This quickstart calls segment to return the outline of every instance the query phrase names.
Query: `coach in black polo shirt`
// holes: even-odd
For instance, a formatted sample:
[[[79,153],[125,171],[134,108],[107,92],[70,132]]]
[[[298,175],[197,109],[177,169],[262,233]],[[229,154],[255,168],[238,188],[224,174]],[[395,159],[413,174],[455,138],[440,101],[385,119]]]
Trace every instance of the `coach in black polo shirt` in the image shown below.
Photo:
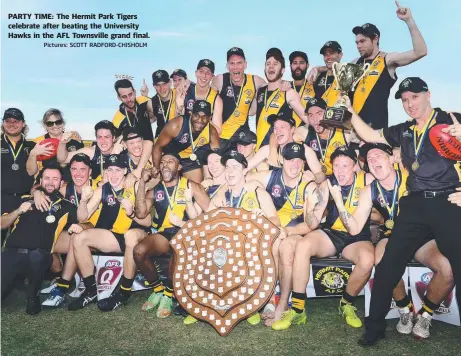
[[[1,216],[1,229],[13,226],[12,230],[5,243],[4,249],[1,253],[1,282],[2,299],[8,294],[11,285],[17,274],[23,273],[27,276],[29,281],[27,293],[28,299],[26,313],[35,315],[41,311],[41,307],[38,292],[42,282],[44,273],[51,266],[53,250],[60,233],[72,223],[77,222],[76,207],[69,201],[65,200],[59,192],[62,181],[62,175],[58,163],[53,166],[44,169],[41,181],[41,190],[50,200],[50,208],[42,212],[36,209],[31,195],[23,196],[21,203],[17,205],[16,210]],[[68,231],[72,233],[80,233],[83,229],[78,225],[72,224]]]
[[[26,164],[30,152],[36,144],[30,141],[26,141],[24,133],[27,128],[23,114],[19,109],[13,108],[9,108],[4,112],[2,126],[1,149],[1,212],[3,214],[12,211],[18,207],[22,195],[29,194],[33,184],[33,177],[29,176],[26,170]]]
[[[402,161],[409,172],[407,183],[408,195],[401,198],[399,204],[399,214],[395,220],[393,231],[393,237],[388,244],[381,262],[377,265],[372,293],[369,316],[366,320],[366,331],[358,343],[364,346],[375,344],[384,334],[386,326],[385,318],[390,306],[393,289],[397,284],[403,273],[407,263],[421,243],[429,234],[433,235],[442,254],[446,256],[451,264],[456,285],[461,286],[461,208],[448,201],[448,195],[454,193],[456,188],[460,186],[459,163],[440,156],[430,142],[428,133],[432,126],[442,124],[451,125],[449,132],[461,142],[461,137],[456,136],[460,125],[454,122],[449,113],[437,108],[433,109],[430,102],[431,95],[426,83],[418,77],[410,77],[402,81],[396,94],[396,99],[401,99],[405,110],[412,120],[382,130],[374,130],[364,123],[349,105],[349,110],[353,113],[352,123],[358,135],[368,142],[389,144],[401,148]],[[430,322],[431,317],[428,312],[421,315]],[[461,293],[456,294],[458,305],[461,305]],[[458,121],[461,116],[456,114]]]

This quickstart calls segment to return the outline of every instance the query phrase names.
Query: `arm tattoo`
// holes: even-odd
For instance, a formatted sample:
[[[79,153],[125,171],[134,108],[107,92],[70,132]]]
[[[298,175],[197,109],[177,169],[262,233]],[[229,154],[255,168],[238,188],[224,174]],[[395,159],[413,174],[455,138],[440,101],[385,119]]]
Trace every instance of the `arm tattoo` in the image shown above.
[[[320,189],[319,187],[318,196],[318,205],[321,206],[322,206],[324,201],[324,195],[323,197],[324,190],[322,186]]]
[[[138,188],[136,192],[135,199],[135,215],[143,218],[146,216],[144,216],[146,212],[146,200],[145,183],[143,179],[141,178],[139,182]]]
[[[343,211],[341,212],[340,213],[340,218],[347,230],[348,228],[349,230],[349,224],[348,219],[351,218],[351,214],[347,211]]]

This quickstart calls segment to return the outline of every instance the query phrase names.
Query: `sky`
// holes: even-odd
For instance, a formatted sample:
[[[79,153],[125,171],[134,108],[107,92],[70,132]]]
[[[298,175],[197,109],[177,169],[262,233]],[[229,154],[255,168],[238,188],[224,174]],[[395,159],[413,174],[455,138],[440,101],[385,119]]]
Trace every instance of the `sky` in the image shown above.
[[[216,74],[226,72],[226,51],[236,45],[245,51],[248,64],[247,73],[263,76],[265,52],[273,46],[282,50],[286,59],[293,50],[302,50],[308,54],[311,67],[324,64],[319,50],[327,40],[337,40],[343,48],[343,62],[358,57],[352,27],[368,22],[375,24],[381,32],[380,49],[387,52],[403,52],[413,48],[407,24],[397,18],[395,1],[389,0],[348,1],[338,0],[320,1],[296,0],[279,1],[241,0],[226,1],[202,0],[163,1],[141,0],[124,1],[116,0],[16,0],[1,2],[1,112],[10,107],[17,107],[23,111],[30,129],[28,137],[33,138],[44,134],[44,129],[39,123],[45,111],[53,107],[63,111],[68,130],[77,130],[84,139],[94,139],[94,123],[103,120],[111,120],[119,104],[113,85],[116,73],[134,76],[134,85],[139,91],[144,77],[149,84],[150,96],[154,95],[151,76],[156,69],[165,69],[170,73],[177,68],[185,69],[190,79],[195,80],[194,72],[199,59],[208,58],[216,63]],[[401,6],[409,6],[428,47],[428,55],[419,61],[397,70],[399,79],[393,87],[389,101],[390,124],[395,124],[408,119],[399,101],[393,98],[399,82],[407,76],[419,76],[428,82],[433,106],[461,112],[461,72],[456,61],[461,57],[460,35],[461,31],[461,1],[445,0],[401,0]],[[8,24],[27,21],[8,20],[8,13],[114,13],[135,14],[139,19],[132,21],[140,25],[139,32],[151,34],[146,48],[43,48],[43,39],[8,39]],[[283,79],[291,80],[289,69]],[[54,23],[64,22],[54,19]]]

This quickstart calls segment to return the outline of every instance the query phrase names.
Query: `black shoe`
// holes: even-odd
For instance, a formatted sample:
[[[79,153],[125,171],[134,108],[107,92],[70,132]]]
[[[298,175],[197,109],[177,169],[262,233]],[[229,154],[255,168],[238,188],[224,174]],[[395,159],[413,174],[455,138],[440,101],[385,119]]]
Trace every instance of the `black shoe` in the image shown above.
[[[379,333],[369,331],[365,331],[361,338],[358,341],[358,345],[363,346],[371,346],[376,345],[379,340],[385,338],[385,332]]]
[[[30,315],[35,315],[41,312],[42,309],[41,306],[40,298],[37,296],[33,296],[35,297],[29,297],[27,301],[26,313]]]
[[[173,313],[175,315],[186,317],[190,314],[179,304],[174,308]]]
[[[130,295],[131,294],[125,293],[121,293],[117,291],[117,292],[113,293],[110,297],[100,300],[97,304],[98,308],[102,311],[112,311],[123,305],[126,305],[129,299]]]
[[[82,309],[88,305],[97,301],[97,292],[88,292],[86,289],[85,292],[78,298],[69,304],[68,305],[68,310],[70,311],[74,311]]]

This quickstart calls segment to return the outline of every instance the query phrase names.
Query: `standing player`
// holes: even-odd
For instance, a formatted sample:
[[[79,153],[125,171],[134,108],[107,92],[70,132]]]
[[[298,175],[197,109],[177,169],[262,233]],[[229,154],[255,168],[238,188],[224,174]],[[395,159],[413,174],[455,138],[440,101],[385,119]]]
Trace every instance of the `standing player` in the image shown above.
[[[289,58],[291,73],[293,79],[292,84],[292,88],[295,89],[299,96],[304,110],[309,99],[315,96],[314,88],[312,84],[308,82],[306,78],[306,74],[309,67],[309,63],[307,53],[300,51],[295,51],[290,54]],[[292,113],[297,123],[297,127],[303,121],[296,113]]]
[[[338,42],[334,41],[329,41],[324,44],[320,50],[320,53],[323,57],[326,68],[326,71],[319,74],[313,85],[315,92],[315,97],[318,99],[322,99],[326,102],[328,106],[333,106],[337,102],[340,91],[338,90],[332,70],[332,66],[334,62],[340,62],[343,55],[342,48]]]

